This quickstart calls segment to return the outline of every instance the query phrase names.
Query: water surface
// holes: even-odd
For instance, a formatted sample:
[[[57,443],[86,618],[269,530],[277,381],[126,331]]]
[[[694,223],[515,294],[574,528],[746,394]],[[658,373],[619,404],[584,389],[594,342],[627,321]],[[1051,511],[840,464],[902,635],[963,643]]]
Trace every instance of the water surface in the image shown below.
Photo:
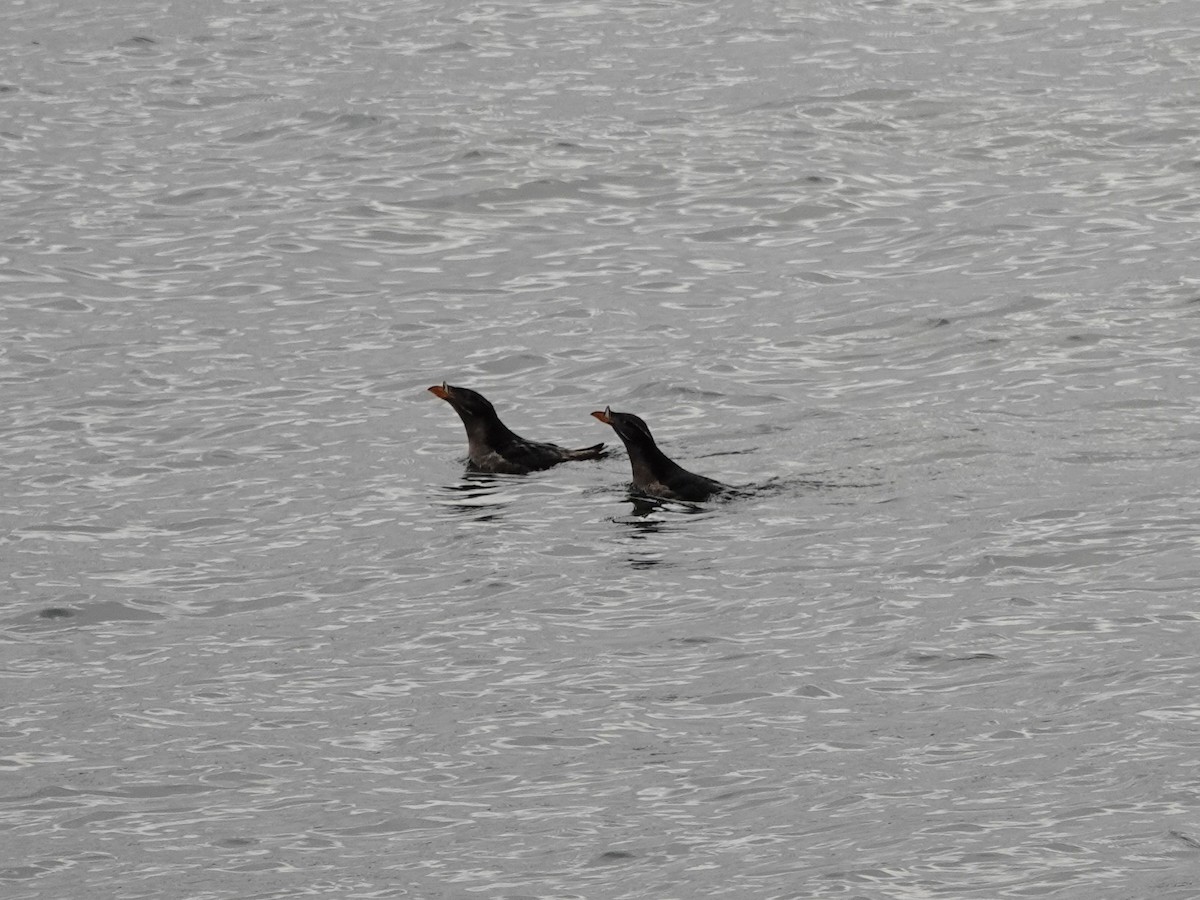
[[[6,401],[0,423],[0,631],[3,896],[23,900],[91,892],[120,898],[443,897],[668,898],[1195,897],[1199,840],[1196,472],[1200,286],[1195,271],[1199,18],[1189,2],[719,3],[168,4],[18,4],[9,13],[0,86],[7,227],[0,239],[0,381]],[[580,447],[614,437],[588,414],[606,405],[645,417],[668,452],[689,468],[749,489],[726,503],[635,508],[624,454],[520,478],[468,476],[461,423],[426,387],[445,380],[484,391],[518,433]]]

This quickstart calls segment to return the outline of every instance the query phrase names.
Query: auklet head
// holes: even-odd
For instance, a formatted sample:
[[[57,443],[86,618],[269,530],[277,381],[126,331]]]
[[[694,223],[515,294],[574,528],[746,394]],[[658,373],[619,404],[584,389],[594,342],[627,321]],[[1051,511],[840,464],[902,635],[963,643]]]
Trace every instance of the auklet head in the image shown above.
[[[463,418],[498,418],[495,409],[491,402],[474,390],[462,387],[450,386],[443,382],[443,384],[429,387],[430,392],[450,403]]]
[[[648,426],[639,416],[629,413],[614,412],[607,405],[604,410],[592,412],[592,416],[605,423],[610,425],[621,439],[628,445],[632,443],[637,446],[655,446],[655,442]]]

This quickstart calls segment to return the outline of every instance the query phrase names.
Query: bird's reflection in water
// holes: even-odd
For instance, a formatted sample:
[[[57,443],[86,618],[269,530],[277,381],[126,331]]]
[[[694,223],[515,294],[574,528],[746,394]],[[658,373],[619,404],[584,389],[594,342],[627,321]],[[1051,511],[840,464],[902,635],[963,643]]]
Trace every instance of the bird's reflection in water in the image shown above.
[[[451,513],[468,517],[477,522],[491,522],[501,518],[505,508],[516,495],[509,489],[515,477],[467,470],[459,482],[436,487],[437,495],[434,502]]]
[[[630,566],[635,569],[641,569],[654,567],[663,564],[663,555],[661,551],[635,545],[628,551],[627,560]],[[644,541],[660,531],[662,527],[662,522],[658,520],[645,518],[637,518],[623,521],[629,528],[629,537],[631,541]]]
[[[632,504],[631,515],[612,519],[618,524],[624,526],[631,545],[627,559],[630,566],[635,569],[648,568],[668,563],[657,541],[650,546],[638,546],[632,542],[648,541],[656,536],[673,530],[677,524],[673,519],[678,515],[692,515],[706,513],[705,508],[694,504],[661,500],[630,492],[629,499]]]
[[[657,500],[635,494],[631,494],[629,498],[632,504],[632,515],[640,518],[644,520],[645,524],[659,524],[661,520],[648,518],[664,505],[662,501]],[[658,527],[651,529],[656,531]]]
[[[712,512],[709,506],[684,501],[666,500],[633,491],[629,491],[628,498],[632,505],[631,517],[650,522],[655,522],[661,525],[666,523],[671,516],[680,515],[685,516],[706,514]],[[620,521],[632,521],[628,519]]]

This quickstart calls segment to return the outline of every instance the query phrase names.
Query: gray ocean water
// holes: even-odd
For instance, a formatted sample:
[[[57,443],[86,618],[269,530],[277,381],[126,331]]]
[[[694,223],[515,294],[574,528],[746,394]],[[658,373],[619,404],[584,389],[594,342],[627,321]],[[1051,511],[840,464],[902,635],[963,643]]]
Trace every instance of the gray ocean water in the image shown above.
[[[1200,413],[1200,7],[1191,0],[483,1],[9,2],[0,29],[0,575],[0,895],[9,900],[64,898],[655,898],[1200,898]],[[519,434],[570,445],[615,442],[612,457],[522,477],[467,477],[462,424],[426,387],[444,380],[483,391]],[[634,509],[620,441],[588,413],[605,406],[641,415],[684,466],[748,489],[725,503]]]

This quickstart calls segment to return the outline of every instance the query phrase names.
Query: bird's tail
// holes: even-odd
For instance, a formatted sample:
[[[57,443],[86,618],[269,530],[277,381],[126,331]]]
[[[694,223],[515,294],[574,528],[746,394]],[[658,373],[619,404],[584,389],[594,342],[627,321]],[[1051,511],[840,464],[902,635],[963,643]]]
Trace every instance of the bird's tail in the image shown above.
[[[605,458],[608,455],[603,442],[589,447],[567,451],[567,458],[570,460],[588,460]]]

